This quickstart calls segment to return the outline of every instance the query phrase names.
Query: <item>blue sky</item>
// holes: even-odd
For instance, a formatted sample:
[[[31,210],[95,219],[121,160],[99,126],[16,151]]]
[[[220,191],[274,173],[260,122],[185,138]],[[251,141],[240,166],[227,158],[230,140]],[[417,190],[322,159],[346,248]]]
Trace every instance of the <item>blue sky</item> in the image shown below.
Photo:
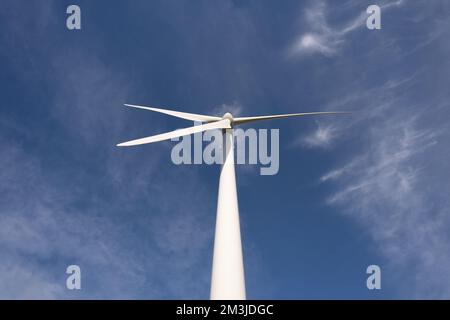
[[[173,141],[119,150],[116,143],[191,125],[181,120],[123,107],[124,103],[164,106],[183,111],[219,115],[228,110],[243,116],[311,111],[354,110],[350,117],[303,118],[257,123],[254,128],[280,128],[280,172],[274,176],[259,176],[259,167],[237,167],[237,176],[248,299],[349,299],[450,298],[449,138],[450,6],[447,1],[282,1],[132,1],[6,1],[2,1],[0,13],[0,144],[0,298],[76,298],[208,299],[219,166],[193,165],[175,166],[169,158]],[[372,3],[382,7],[382,30],[370,31],[365,26],[365,9]],[[366,287],[366,267],[372,263],[382,267],[382,290],[370,292]],[[82,291],[69,291],[65,287],[67,265],[78,264],[82,271]],[[66,30],[66,7],[76,2],[82,9],[82,30]]]

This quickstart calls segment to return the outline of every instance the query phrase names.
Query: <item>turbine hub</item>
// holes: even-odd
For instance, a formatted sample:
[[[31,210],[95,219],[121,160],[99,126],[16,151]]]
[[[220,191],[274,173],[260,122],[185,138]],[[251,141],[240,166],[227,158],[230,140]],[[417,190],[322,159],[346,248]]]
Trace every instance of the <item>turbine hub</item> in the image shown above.
[[[232,114],[228,112],[224,114],[222,118],[225,119],[229,119],[231,123],[232,123],[234,119],[233,118]]]

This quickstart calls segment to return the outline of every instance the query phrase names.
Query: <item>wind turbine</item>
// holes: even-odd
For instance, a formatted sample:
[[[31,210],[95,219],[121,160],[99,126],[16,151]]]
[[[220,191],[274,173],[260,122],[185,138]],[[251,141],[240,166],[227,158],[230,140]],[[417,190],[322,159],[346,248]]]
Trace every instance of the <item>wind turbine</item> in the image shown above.
[[[239,117],[235,118],[228,112],[221,117],[195,114],[151,107],[125,104],[127,106],[161,113],[183,119],[206,123],[195,126],[117,144],[119,147],[139,145],[161,141],[214,129],[222,129],[223,139],[225,146],[224,161],[221,168],[219,183],[214,248],[210,296],[211,300],[245,300],[246,296],[241,238],[234,161],[233,127],[242,124],[257,121],[302,116],[340,114],[344,114],[349,112],[314,112],[246,117]]]

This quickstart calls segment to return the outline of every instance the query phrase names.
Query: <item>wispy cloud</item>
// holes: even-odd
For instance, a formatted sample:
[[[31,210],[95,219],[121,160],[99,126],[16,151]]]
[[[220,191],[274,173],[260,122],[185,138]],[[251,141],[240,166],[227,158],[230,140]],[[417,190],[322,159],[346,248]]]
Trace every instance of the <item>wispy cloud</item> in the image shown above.
[[[3,196],[0,205],[0,235],[2,258],[0,278],[0,294],[2,298],[60,298],[69,293],[65,288],[64,276],[65,268],[68,264],[77,263],[86,268],[100,265],[105,267],[104,277],[110,282],[125,276],[135,280],[140,268],[131,261],[123,260],[120,253],[114,249],[118,244],[114,239],[119,230],[106,219],[102,218],[97,211],[102,209],[77,210],[73,201],[77,198],[76,192],[51,185],[43,173],[39,161],[28,155],[18,146],[2,141],[3,147],[0,156],[0,163],[5,169],[0,176],[0,188]],[[119,294],[121,286],[117,281],[111,288],[110,295]],[[93,297],[100,292],[93,287],[89,296]],[[50,263],[48,268],[41,269],[43,260]],[[123,267],[127,273],[120,274]]]
[[[211,115],[214,115],[221,116],[227,112],[229,112],[234,116],[242,116],[243,106],[239,103],[235,101],[234,102],[230,104],[226,103],[215,107],[211,113]]]
[[[140,173],[148,180],[146,184],[139,180],[135,183],[121,184],[116,191],[113,177],[105,176],[119,202],[122,196],[120,191],[128,188],[130,193],[136,192],[140,195],[124,196],[123,207],[117,206],[110,202],[109,196],[102,196],[86,186],[84,178],[68,181],[58,178],[59,171],[49,172],[42,168],[41,160],[29,155],[20,146],[0,140],[3,146],[0,156],[0,165],[5,169],[0,174],[0,189],[2,196],[0,203],[0,298],[12,299],[105,298],[124,298],[203,297],[207,287],[209,264],[203,254],[212,241],[212,215],[206,214],[213,211],[205,188],[198,184],[194,173],[188,175],[178,172],[176,179],[165,176],[160,180],[152,170]],[[70,264],[79,264],[82,270],[82,293],[68,291],[65,287],[65,268]],[[189,184],[183,184],[178,191],[172,184],[177,179],[189,180]],[[133,170],[125,164],[118,169],[123,176]],[[188,203],[202,203],[202,209],[191,210]],[[171,200],[173,192],[177,194],[177,203]],[[160,189],[151,188],[152,184],[160,185]],[[133,215],[133,220],[128,220],[129,215]],[[139,193],[143,189],[147,191]]]
[[[288,53],[292,56],[314,54],[318,53],[326,57],[335,56],[345,41],[346,36],[350,33],[365,25],[368,16],[365,10],[352,19],[340,25],[330,25],[328,21],[328,14],[333,14],[328,11],[328,6],[326,1],[321,0],[319,1],[314,1],[313,4],[304,11],[304,18],[306,21],[309,29],[302,33],[289,48]],[[405,0],[399,0],[378,4],[384,10],[402,5]]]
[[[335,125],[325,124],[321,122],[317,122],[317,125],[315,129],[304,137],[302,137],[295,142],[295,144],[299,144],[311,148],[329,148],[331,144],[337,137],[338,133],[337,134],[338,129]]]
[[[414,267],[414,283],[407,290],[405,286],[397,289],[409,297],[430,298],[450,297],[450,278],[444,270],[450,268],[450,253],[448,229],[450,225],[450,217],[447,211],[448,203],[436,188],[438,184],[444,184],[450,177],[447,172],[442,172],[440,177],[429,177],[435,167],[439,167],[443,156],[448,148],[442,142],[448,139],[448,128],[436,124],[432,127],[423,127],[422,114],[412,114],[397,101],[397,111],[385,114],[382,107],[373,110],[368,119],[360,119],[351,126],[363,125],[367,128],[363,138],[365,147],[348,160],[348,163],[333,169],[320,178],[321,183],[333,183],[336,187],[336,191],[326,199],[329,205],[336,206],[365,226],[389,264],[395,266],[399,272],[410,265]],[[382,88],[384,92],[393,90],[392,95],[409,81],[398,81]]]
[[[17,78],[27,84],[30,80],[30,73],[22,64],[34,64],[35,56],[40,57],[39,66],[47,67],[51,70],[51,77],[40,76],[51,93],[46,101],[45,111],[54,125],[61,127],[56,136],[52,131],[51,146],[58,151],[52,169],[45,165],[47,159],[52,157],[35,137],[41,134],[41,140],[49,133],[44,130],[32,130],[16,119],[8,119],[1,133],[13,131],[26,142],[1,138],[0,164],[4,169],[0,173],[0,297],[10,299],[105,298],[206,298],[210,258],[204,256],[205,248],[212,243],[212,226],[213,198],[204,195],[210,192],[200,184],[195,168],[170,168],[177,173],[161,174],[161,158],[170,159],[170,153],[154,152],[148,153],[144,150],[118,150],[114,146],[124,134],[132,134],[136,128],[124,119],[125,110],[122,106],[131,86],[138,87],[130,78],[102,61],[95,51],[87,51],[62,46],[50,52],[36,44],[29,56],[21,54],[30,41],[27,21],[19,24],[11,20],[4,20],[5,29],[12,28],[18,36],[0,40],[7,42],[15,59],[11,65]],[[79,264],[82,271],[82,292],[69,291],[65,287],[65,268],[70,264]],[[48,19],[57,16],[55,6],[40,6],[36,3],[36,10],[27,10],[27,15],[35,15],[41,19],[40,8],[44,8]],[[22,7],[11,2],[10,9],[12,17],[22,11]],[[50,22],[40,21],[43,31]],[[201,209],[196,208],[189,203],[202,203]],[[55,32],[64,32],[64,27],[51,29]],[[38,151],[29,151],[29,141]],[[79,65],[74,70],[68,61]],[[135,153],[143,153],[145,157],[138,157]],[[177,194],[177,201],[173,201],[173,194]]]
[[[338,46],[342,40],[338,38],[332,28],[328,26],[326,18],[326,3],[322,1],[318,1],[313,4],[313,6],[305,10],[304,16],[311,30],[301,35],[294,43],[290,49],[290,54],[292,55],[301,54],[320,53],[326,56],[331,56],[335,54]]]

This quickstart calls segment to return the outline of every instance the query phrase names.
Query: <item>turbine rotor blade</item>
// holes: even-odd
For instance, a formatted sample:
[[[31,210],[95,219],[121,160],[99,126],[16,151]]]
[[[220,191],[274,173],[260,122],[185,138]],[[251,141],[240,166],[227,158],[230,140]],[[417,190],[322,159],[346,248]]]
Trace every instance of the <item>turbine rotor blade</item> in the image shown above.
[[[159,108],[150,107],[142,106],[137,105],[125,104],[125,106],[142,109],[153,111],[180,118],[193,121],[205,122],[209,122],[221,120],[223,118],[212,116],[204,115],[189,113],[170,110]]]
[[[256,121],[267,120],[284,118],[301,116],[318,115],[342,114],[348,114],[351,112],[333,112],[329,111],[331,112],[310,112],[302,113],[286,114],[274,115],[264,116],[244,117],[240,117],[234,118],[233,124],[237,125]]]
[[[176,137],[180,137],[208,130],[215,129],[226,129],[231,128],[230,121],[228,118],[223,120],[217,121],[203,125],[200,125],[186,128],[160,134],[138,139],[125,142],[116,145],[119,147],[126,146],[131,146],[151,143],[171,139]]]

